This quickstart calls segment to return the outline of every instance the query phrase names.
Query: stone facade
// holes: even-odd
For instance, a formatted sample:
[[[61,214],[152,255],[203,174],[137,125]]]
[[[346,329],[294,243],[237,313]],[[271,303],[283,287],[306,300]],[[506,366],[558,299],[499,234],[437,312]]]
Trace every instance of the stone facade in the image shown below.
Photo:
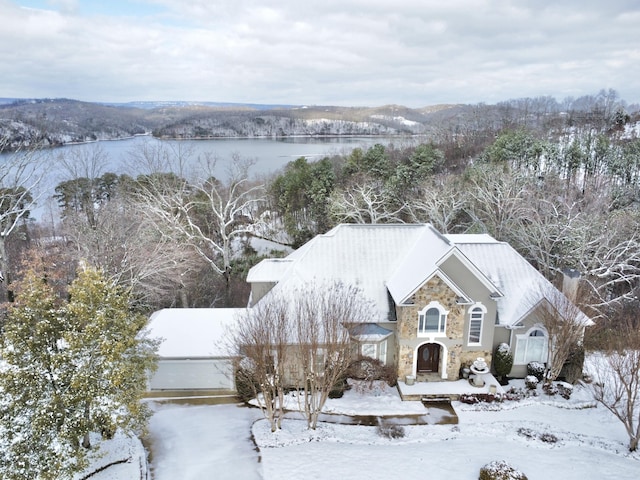
[[[441,357],[438,372],[442,378],[454,380],[458,379],[462,358],[467,359],[462,353],[465,328],[465,306],[456,304],[458,296],[439,276],[434,276],[419,289],[413,296],[413,305],[396,307],[398,322],[397,329],[398,377],[403,378],[407,375],[412,375],[416,373],[416,362],[414,357],[418,347],[425,343],[436,343],[441,345]],[[444,335],[437,334],[418,337],[419,312],[432,302],[437,302],[448,312]],[[446,371],[444,375],[442,371],[443,357],[446,353],[447,358],[444,363]],[[479,356],[479,352],[468,352],[474,359]]]

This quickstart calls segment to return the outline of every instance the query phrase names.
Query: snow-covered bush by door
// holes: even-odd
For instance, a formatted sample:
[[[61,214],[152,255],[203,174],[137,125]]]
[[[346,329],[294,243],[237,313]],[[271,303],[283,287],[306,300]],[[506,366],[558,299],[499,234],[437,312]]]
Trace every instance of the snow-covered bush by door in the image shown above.
[[[538,385],[539,381],[537,377],[533,375],[528,375],[524,380],[525,385],[527,389],[532,390],[536,389],[537,385]]]
[[[539,362],[531,362],[527,364],[527,375],[530,376],[530,375],[535,376],[538,380],[539,383],[544,379],[545,369],[545,365]]]
[[[505,343],[502,343],[497,346],[493,359],[493,363],[496,373],[499,377],[501,384],[505,384],[503,382],[504,377],[509,374],[512,368],[514,359],[509,345]]]

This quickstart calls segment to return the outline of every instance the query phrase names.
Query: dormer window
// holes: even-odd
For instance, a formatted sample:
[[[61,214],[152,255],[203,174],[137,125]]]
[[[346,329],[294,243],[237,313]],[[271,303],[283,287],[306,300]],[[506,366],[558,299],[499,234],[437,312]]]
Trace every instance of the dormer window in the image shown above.
[[[437,302],[432,302],[419,312],[418,332],[418,336],[444,336],[446,329],[446,320],[449,312],[444,309],[442,305]]]

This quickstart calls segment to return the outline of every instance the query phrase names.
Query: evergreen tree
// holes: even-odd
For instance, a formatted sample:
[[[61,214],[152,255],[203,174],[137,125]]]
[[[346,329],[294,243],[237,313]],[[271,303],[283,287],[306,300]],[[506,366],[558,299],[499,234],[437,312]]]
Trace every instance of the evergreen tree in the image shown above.
[[[35,269],[29,270],[19,286],[17,302],[9,308],[5,324],[1,353],[4,363],[0,368],[0,477],[4,479],[52,479],[67,478],[84,466],[86,449],[90,448],[89,433],[95,432],[109,438],[118,428],[128,434],[136,434],[144,425],[147,409],[138,401],[145,388],[147,371],[153,367],[156,344],[140,332],[146,323],[145,317],[130,311],[128,294],[107,280],[99,270],[88,268],[81,271],[69,289],[70,300],[66,302],[57,297],[43,274]]]

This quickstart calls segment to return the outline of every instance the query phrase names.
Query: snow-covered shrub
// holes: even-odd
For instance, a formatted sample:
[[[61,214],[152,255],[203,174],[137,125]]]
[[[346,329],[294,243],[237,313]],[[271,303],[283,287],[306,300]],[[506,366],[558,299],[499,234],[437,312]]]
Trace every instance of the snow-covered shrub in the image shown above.
[[[521,400],[527,396],[524,390],[520,388],[517,388],[512,386],[512,387],[507,390],[502,397],[504,401],[505,400],[512,401],[517,401]]]
[[[405,435],[405,431],[403,426],[394,424],[378,424],[376,431],[379,436],[385,438],[392,439],[403,438]]]
[[[505,343],[502,343],[497,346],[493,359],[493,365],[498,376],[500,381],[501,385],[505,385],[504,377],[509,374],[513,365],[513,356],[509,345]]]
[[[539,380],[536,376],[532,375],[528,375],[524,380],[525,385],[527,389],[532,390],[536,389],[539,382]]]
[[[510,465],[504,461],[494,461],[480,468],[480,473],[479,480],[528,480],[525,474]]]
[[[545,443],[556,443],[559,439],[553,434],[545,432],[540,434],[539,437],[540,440]]]
[[[503,397],[499,394],[485,393],[479,393],[477,394],[461,394],[458,400],[462,403],[469,404],[486,403],[501,402]]]
[[[332,399],[342,398],[345,391],[350,389],[350,386],[347,381],[346,377],[340,377],[328,395]]]
[[[379,360],[371,358],[361,358],[351,363],[347,371],[347,377],[349,378],[371,382],[378,380],[382,380],[392,387],[396,385],[397,381],[397,375],[394,369],[384,364]]]
[[[545,368],[544,364],[537,362],[531,362],[527,364],[527,375],[530,376],[530,375],[535,376],[540,383],[544,378]]]
[[[565,382],[559,382],[557,385],[557,389],[559,394],[565,399],[569,400],[573,391],[573,385],[570,384]]]
[[[556,384],[551,382],[547,382],[542,386],[544,393],[545,393],[550,396],[554,396],[558,394],[559,392],[558,388]]]

